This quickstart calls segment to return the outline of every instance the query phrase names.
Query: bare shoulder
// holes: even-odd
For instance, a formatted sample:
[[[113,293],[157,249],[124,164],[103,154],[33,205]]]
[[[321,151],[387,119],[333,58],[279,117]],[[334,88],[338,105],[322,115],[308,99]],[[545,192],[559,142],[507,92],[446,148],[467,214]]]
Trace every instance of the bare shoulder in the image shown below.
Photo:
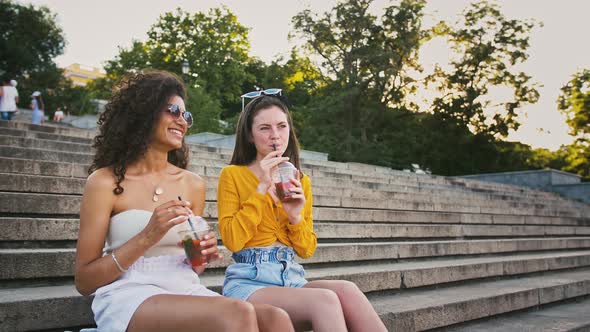
[[[101,191],[105,191],[107,190],[112,191],[116,187],[114,174],[111,168],[105,167],[96,170],[88,176],[85,186],[86,190]]]
[[[189,188],[200,187],[204,187],[205,185],[205,180],[199,175],[186,169],[183,169],[173,165],[171,166],[174,167],[174,173],[175,173],[181,176],[180,177],[182,184],[189,187]]]
[[[186,184],[190,186],[191,187],[204,187],[205,185],[205,179],[199,175],[190,171],[186,170],[183,170],[183,178]]]

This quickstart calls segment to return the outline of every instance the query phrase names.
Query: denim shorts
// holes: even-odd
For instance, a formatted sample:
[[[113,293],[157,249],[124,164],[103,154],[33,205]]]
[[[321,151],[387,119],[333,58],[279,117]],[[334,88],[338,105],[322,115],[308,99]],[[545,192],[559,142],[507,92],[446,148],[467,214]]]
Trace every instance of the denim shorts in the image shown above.
[[[232,256],[236,263],[231,265],[226,269],[223,290],[223,295],[229,297],[246,301],[256,290],[263,288],[272,286],[281,287],[302,287],[308,282],[304,277],[304,268],[293,260],[295,253],[291,247],[283,246],[276,246],[274,247],[261,247],[247,248],[233,254]]]

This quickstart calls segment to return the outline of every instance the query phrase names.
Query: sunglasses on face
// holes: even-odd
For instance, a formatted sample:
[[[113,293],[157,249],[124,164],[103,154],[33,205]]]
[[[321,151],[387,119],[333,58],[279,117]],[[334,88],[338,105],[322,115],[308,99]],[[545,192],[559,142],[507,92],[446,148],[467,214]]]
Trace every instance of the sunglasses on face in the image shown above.
[[[244,111],[245,107],[245,100],[246,98],[250,99],[265,95],[270,96],[277,96],[275,95],[281,96],[282,94],[282,89],[276,88],[272,88],[270,89],[253,91],[245,94],[241,95],[242,105],[242,112]]]
[[[193,122],[193,118],[191,113],[187,111],[182,111],[180,107],[181,106],[179,106],[175,104],[169,104],[166,110],[175,118],[178,119],[182,115],[183,119],[187,122],[187,127],[189,128],[192,126]]]

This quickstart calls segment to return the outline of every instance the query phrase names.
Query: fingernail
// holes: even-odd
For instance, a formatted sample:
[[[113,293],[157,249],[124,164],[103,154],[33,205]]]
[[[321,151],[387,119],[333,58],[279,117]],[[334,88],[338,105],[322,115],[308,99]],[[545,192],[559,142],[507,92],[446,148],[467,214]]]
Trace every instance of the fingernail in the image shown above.
[[[204,238],[206,240],[210,239],[209,238],[209,235],[205,235]]]

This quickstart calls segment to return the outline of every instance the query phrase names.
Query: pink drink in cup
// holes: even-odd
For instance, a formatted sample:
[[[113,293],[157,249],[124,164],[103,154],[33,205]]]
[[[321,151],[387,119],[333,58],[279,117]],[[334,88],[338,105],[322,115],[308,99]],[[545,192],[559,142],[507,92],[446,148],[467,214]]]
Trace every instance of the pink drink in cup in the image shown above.
[[[272,177],[276,190],[278,197],[281,201],[286,201],[291,199],[294,194],[290,189],[296,187],[291,181],[291,179],[295,179],[297,172],[297,170],[293,164],[289,162],[283,162],[277,166],[277,168],[273,170]]]

